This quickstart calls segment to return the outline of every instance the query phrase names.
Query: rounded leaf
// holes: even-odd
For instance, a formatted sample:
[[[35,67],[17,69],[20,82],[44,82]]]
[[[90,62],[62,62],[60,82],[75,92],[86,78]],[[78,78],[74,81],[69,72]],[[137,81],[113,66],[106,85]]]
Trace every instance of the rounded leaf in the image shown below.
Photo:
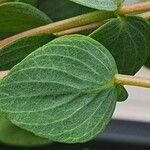
[[[98,41],[106,47],[111,53],[114,57],[116,61],[119,73],[124,74],[134,75],[145,63],[150,53],[150,26],[146,20],[142,18],[134,16],[128,16],[124,17],[121,17],[113,19],[112,19],[101,27],[92,33],[92,34],[89,36]]]
[[[9,2],[1,4],[0,5],[0,31],[1,35],[3,32],[4,34],[8,33],[12,33],[21,32],[30,29],[47,24],[51,22],[52,22],[50,18],[42,12],[36,8],[28,4],[20,2]]]
[[[22,62],[15,66],[5,78],[1,81],[0,88],[0,109],[7,113],[10,120],[16,125],[27,130],[32,132],[37,135],[55,141],[69,143],[74,143],[85,142],[92,139],[100,132],[102,132],[110,120],[116,104],[117,94],[116,86],[114,83],[114,77],[117,72],[116,64],[111,54],[106,48],[96,41],[86,36],[75,35],[73,36],[66,36],[58,38],[35,51],[25,58]]]

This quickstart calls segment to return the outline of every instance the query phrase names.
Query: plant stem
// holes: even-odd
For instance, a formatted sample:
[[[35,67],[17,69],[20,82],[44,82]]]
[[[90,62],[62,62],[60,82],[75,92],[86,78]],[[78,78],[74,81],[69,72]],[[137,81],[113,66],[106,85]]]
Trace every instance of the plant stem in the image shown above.
[[[103,22],[96,22],[91,24],[90,24],[78,27],[73,28],[66,30],[55,33],[53,33],[57,36],[60,36],[72,34],[79,33],[87,31],[92,30],[96,28],[97,28],[103,24]]]
[[[150,77],[149,79],[147,78],[138,77],[134,76],[125,75],[117,74],[119,75],[115,75],[115,83],[117,84],[124,85],[137,86],[141,87],[150,88]]]
[[[104,12],[106,13],[99,11],[96,11],[89,13],[78,16],[64,20],[53,23],[43,26],[26,31],[13,36],[8,38],[1,41],[0,42],[0,47],[1,47],[11,42],[16,39],[27,36],[32,35],[43,33],[53,33],[65,30],[76,27],[86,25],[91,23],[96,22],[103,20],[105,20],[109,18],[114,16],[115,15],[111,13],[113,12]]]
[[[146,19],[150,19],[150,12],[146,12],[146,13],[139,14],[139,16],[145,18]]]
[[[77,27],[82,26],[93,23],[101,21],[108,19],[115,16],[113,12],[96,11],[85,14],[81,15],[75,17],[60,21],[43,26],[26,31],[13,36],[8,38],[1,41],[0,42],[0,47],[2,47],[7,44],[19,38],[27,36],[32,35],[43,33],[54,33],[69,29]],[[141,3],[130,5],[120,7],[117,13],[121,15],[123,15],[135,12],[148,11],[150,10],[150,2],[144,2],[142,3]]]
[[[90,24],[78,27],[73,28],[66,30],[55,33],[54,33],[57,37],[65,35],[73,34],[80,33],[92,30],[97,28],[101,26],[102,25],[108,21],[103,21],[101,22],[97,22]],[[136,15],[139,16],[145,19],[150,19],[150,12],[145,12],[147,13],[143,13]]]
[[[140,3],[139,3],[131,5],[127,5],[123,6],[118,10],[118,14],[121,15],[133,13],[139,13],[145,11],[143,12],[150,11],[150,2],[142,2]]]

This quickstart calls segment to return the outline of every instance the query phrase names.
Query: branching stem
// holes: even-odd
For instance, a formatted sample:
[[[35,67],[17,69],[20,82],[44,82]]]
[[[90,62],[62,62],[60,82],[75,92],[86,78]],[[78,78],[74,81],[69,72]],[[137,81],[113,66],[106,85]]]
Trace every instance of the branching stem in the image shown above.
[[[115,83],[117,84],[124,85],[137,86],[141,87],[150,88],[150,78],[138,77],[134,76],[124,75],[119,74],[115,76]]]
[[[2,47],[7,44],[19,38],[27,36],[32,35],[43,33],[54,33],[69,29],[86,25],[97,22],[102,21],[108,19],[112,17],[114,17],[114,15],[112,12],[108,12],[102,15],[102,12],[100,11],[96,11],[92,12],[78,16],[64,20],[53,23],[43,26],[26,31],[13,36],[8,38],[1,41],[0,42],[0,47]],[[118,14],[123,15],[135,12],[141,12],[145,11],[145,12],[150,10],[150,2],[143,2],[141,3],[130,5],[120,7],[118,11]]]

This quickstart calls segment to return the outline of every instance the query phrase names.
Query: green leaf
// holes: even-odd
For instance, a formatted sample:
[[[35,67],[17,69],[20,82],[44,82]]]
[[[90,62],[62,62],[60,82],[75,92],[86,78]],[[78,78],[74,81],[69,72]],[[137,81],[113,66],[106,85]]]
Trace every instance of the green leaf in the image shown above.
[[[34,7],[28,4],[23,3],[19,2],[9,2],[0,5],[0,33],[13,33],[20,32],[33,28],[47,24],[51,22],[51,19],[46,15],[42,12]]]
[[[147,60],[145,65],[146,67],[150,68],[150,55]]]
[[[109,51],[99,43],[89,37],[77,35],[72,36],[66,36],[58,38],[40,48],[25,58],[22,62],[15,66],[5,78],[1,81],[0,88],[0,109],[8,114],[9,119],[16,125],[27,130],[32,132],[37,135],[47,138],[54,141],[69,143],[84,142],[92,139],[100,132],[102,132],[110,120],[116,104],[117,96],[117,91],[116,86],[114,83],[114,77],[117,72],[115,61]]]
[[[89,12],[93,11],[93,9],[88,8],[70,1],[66,0],[42,0],[40,1],[39,2],[39,9],[46,13],[53,21],[56,21],[61,20],[75,16],[76,16]]]
[[[38,0],[0,0],[0,4],[8,2],[22,2],[30,4],[34,6],[38,6]]]
[[[2,40],[14,34],[8,33],[0,33],[0,40]]]
[[[117,10],[118,6],[125,0],[91,0],[93,1],[89,0],[69,0],[74,2],[82,5],[85,6],[96,9],[109,11],[113,11]]]
[[[41,138],[37,136],[36,136],[32,133],[26,131],[14,125],[8,120],[8,118],[7,120],[5,115],[0,113],[0,142],[7,144],[13,145],[24,146],[30,146],[41,145],[50,143],[51,142],[47,139]]]
[[[36,7],[38,6],[38,0],[17,0],[15,1],[27,3],[32,5]]]
[[[150,68],[150,54],[146,62],[145,66],[149,68]],[[150,25],[150,18],[148,21],[149,27]]]
[[[144,65],[150,53],[150,27],[146,20],[143,19],[139,17],[133,16],[128,16],[126,17],[121,17],[113,19],[112,19],[101,27],[92,33],[92,34],[89,36],[98,41],[106,47],[111,53],[114,57],[116,61],[118,67],[119,73],[133,75]]]
[[[117,88],[117,97],[118,95],[117,101],[120,102],[125,101],[128,97],[128,93],[124,87],[120,85],[118,85]]]
[[[25,57],[38,48],[44,45],[50,41],[55,38],[55,36],[51,34],[38,34],[40,35],[27,36],[16,40],[10,43],[5,46],[0,48],[0,70],[8,70],[12,68],[15,65],[25,58]]]

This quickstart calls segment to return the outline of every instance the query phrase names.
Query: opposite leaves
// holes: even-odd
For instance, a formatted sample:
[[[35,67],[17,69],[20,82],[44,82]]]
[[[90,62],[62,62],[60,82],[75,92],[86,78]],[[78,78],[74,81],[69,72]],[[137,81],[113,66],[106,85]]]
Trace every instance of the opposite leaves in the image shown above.
[[[93,1],[89,0],[69,0],[79,4],[92,8],[96,9],[109,11],[113,11],[117,10],[118,6],[125,0],[91,0]]]
[[[106,47],[111,53],[114,57],[116,61],[118,67],[119,73],[133,75],[144,65],[150,53],[150,26],[147,21],[139,17],[133,16],[129,16],[125,17],[121,17],[113,19],[112,19],[101,27],[92,33],[92,34],[89,36],[98,41]]]
[[[54,141],[69,143],[84,142],[93,139],[100,131],[101,133],[110,120],[116,104],[117,98],[117,88],[114,82],[114,77],[117,72],[115,61],[109,51],[99,43],[89,37],[74,35],[76,36],[66,36],[56,39],[32,53],[12,69],[8,75],[1,81],[0,88],[0,109],[8,114],[8,118],[16,125],[27,130],[32,132],[37,135],[50,139]]]

